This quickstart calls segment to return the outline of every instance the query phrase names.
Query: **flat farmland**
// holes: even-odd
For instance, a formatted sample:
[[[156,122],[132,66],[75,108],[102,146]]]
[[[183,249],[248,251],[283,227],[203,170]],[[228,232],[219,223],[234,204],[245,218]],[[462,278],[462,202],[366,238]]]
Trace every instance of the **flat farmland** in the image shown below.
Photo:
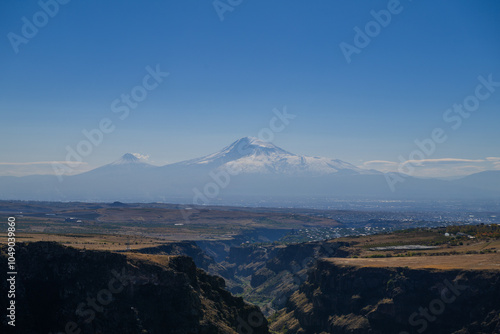
[[[0,201],[0,221],[6,221],[9,216],[16,217],[17,241],[55,241],[80,247],[111,250],[140,247],[148,247],[171,241],[192,240],[227,240],[255,229],[288,230],[312,226],[333,227],[342,225],[333,219],[310,216],[303,214],[280,211],[224,207],[198,207],[158,203],[136,204],[115,203],[43,202]],[[6,231],[0,231],[0,244],[5,242]]]
[[[396,267],[400,268],[407,267],[413,269],[429,269],[450,270],[454,269],[471,270],[500,270],[500,253],[495,253],[491,254],[470,254],[446,256],[430,256],[408,257],[373,258],[328,258],[327,260],[341,266],[368,267]]]

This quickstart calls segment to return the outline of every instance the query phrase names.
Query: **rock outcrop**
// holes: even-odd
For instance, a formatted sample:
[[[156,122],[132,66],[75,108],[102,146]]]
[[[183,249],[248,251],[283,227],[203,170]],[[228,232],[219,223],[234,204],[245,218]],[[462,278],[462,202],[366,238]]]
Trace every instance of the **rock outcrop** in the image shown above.
[[[150,333],[268,333],[267,322],[257,307],[245,303],[242,298],[235,297],[224,289],[225,284],[223,278],[211,276],[196,267],[192,259],[185,256],[156,256],[141,254],[120,254],[108,252],[79,250],[54,243],[38,242],[26,244],[19,244],[16,248],[17,273],[16,284],[16,324],[15,333]],[[7,257],[5,248],[1,248],[0,267],[7,268]],[[7,283],[4,279],[0,285],[2,289],[2,305],[6,305]],[[0,323],[0,333],[8,333],[9,326],[4,318]]]
[[[191,257],[195,263],[197,267],[203,269],[211,275],[217,275],[226,278],[230,278],[230,277],[226,269],[215,261],[212,257],[208,255],[193,241],[182,241],[178,242],[173,242],[154,247],[141,248],[131,251],[145,254],[168,255],[183,255]]]
[[[328,259],[318,260],[314,269],[310,272],[307,280],[290,298],[285,309],[281,311],[270,328],[277,331],[287,329],[287,333],[347,333],[365,334],[449,333],[462,334],[471,333],[500,333],[500,271],[484,270],[478,271],[393,268],[340,266]]]
[[[252,296],[264,296],[270,301],[265,305],[261,304],[261,308],[266,315],[271,314],[274,310],[281,309],[289,298],[307,278],[307,272],[311,269],[319,258],[332,256],[345,257],[349,254],[342,248],[348,244],[341,242],[310,242],[290,245],[273,249],[272,254],[267,261],[263,263],[260,267],[256,267],[256,271],[251,276],[250,282]]]

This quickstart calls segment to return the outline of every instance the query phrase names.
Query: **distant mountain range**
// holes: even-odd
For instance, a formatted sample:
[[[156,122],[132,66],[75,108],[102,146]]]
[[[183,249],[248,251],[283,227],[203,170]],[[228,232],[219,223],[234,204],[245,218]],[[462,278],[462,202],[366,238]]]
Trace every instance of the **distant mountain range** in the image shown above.
[[[215,153],[199,158],[162,166],[153,166],[128,153],[112,163],[78,175],[66,176],[61,181],[56,176],[36,175],[21,177],[0,177],[0,199],[9,200],[90,201],[172,202],[214,205],[221,204],[237,204],[244,205],[249,201],[265,201],[271,199],[275,202],[298,203],[310,198],[387,199],[500,199],[500,171],[481,172],[457,180],[449,181],[433,179],[421,179],[405,175],[393,190],[386,180],[397,177],[374,170],[362,169],[341,160],[297,155],[264,141],[251,137],[244,137]]]

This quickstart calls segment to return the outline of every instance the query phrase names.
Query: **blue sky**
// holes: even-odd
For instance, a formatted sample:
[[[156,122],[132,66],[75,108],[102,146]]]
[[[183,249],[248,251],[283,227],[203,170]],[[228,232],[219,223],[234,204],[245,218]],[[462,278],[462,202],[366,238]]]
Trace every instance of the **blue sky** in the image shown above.
[[[442,128],[448,138],[419,164],[420,176],[450,176],[500,167],[495,158],[500,157],[500,86],[480,103],[479,107],[455,129],[442,118],[447,109],[471,96],[480,82],[478,76],[500,82],[500,4],[496,1],[401,1],[397,7],[393,1],[243,1],[220,17],[211,1],[71,1],[60,5],[53,17],[38,13],[43,10],[39,2],[6,0],[0,3],[0,175],[20,175],[52,172],[49,161],[65,161],[68,146],[74,148],[85,138],[81,131],[95,129],[103,119],[110,119],[115,130],[103,135],[102,142],[93,146],[76,170],[87,170],[117,159],[127,151],[149,156],[150,163],[163,164],[196,157],[216,151],[243,136],[257,136],[261,129],[268,127],[275,108],[297,115],[283,131],[274,133],[274,143],[293,153],[342,159],[359,166],[390,170],[398,166],[400,156],[407,160],[417,147],[413,141],[429,138],[434,128]],[[111,108],[112,101],[142,85],[148,66],[169,73],[123,121]],[[363,30],[374,18],[370,11],[386,10],[395,5],[399,12],[391,14],[391,21],[370,37],[370,43],[351,56],[351,63],[347,62],[339,46],[343,42],[354,46],[355,26]],[[23,17],[32,24],[37,18],[40,26],[36,34],[13,47],[12,34],[23,38]],[[56,0],[42,0],[41,3],[53,4]]]

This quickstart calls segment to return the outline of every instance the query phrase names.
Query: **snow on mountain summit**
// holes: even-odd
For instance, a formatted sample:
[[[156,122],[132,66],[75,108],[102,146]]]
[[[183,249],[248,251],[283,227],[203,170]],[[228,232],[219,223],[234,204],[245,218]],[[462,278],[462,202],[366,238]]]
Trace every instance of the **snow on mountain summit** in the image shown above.
[[[247,144],[248,145],[261,147],[266,148],[278,148],[273,144],[262,140],[255,137],[245,137],[236,142],[242,142]]]
[[[197,173],[208,173],[209,171],[226,169],[236,171],[240,174],[271,174],[295,176],[317,176],[337,173],[366,174],[379,173],[372,170],[364,170],[342,160],[298,155],[287,151],[269,142],[253,137],[243,137],[217,152],[198,158],[164,166],[168,168],[176,166],[185,169],[196,168]],[[126,153],[120,159],[102,168],[113,168],[114,172],[118,166],[122,169],[153,167],[138,158],[136,154]],[[207,170],[200,172],[199,167]]]
[[[334,173],[341,171],[348,171],[361,174],[372,174],[374,171],[363,170],[349,163],[340,160],[317,157],[300,156],[289,152],[269,142],[264,141],[254,137],[244,137],[234,142],[230,145],[215,153],[199,158],[179,163],[185,166],[206,166],[215,169],[229,168],[233,170],[237,170],[241,173],[256,173],[294,175],[322,175]]]
[[[181,162],[181,164],[189,166],[190,165],[220,165],[243,158],[249,156],[279,154],[292,154],[286,151],[285,151],[271,143],[260,140],[254,137],[244,137],[223,148],[223,149],[215,153],[204,156],[203,157]]]

